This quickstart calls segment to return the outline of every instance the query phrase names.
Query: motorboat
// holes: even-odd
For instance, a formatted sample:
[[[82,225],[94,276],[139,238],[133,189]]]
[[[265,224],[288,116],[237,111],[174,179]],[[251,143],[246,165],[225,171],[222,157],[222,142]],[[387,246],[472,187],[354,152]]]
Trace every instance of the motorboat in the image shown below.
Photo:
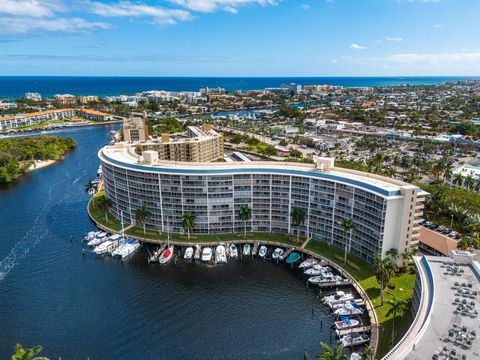
[[[195,259],[197,260],[201,258],[202,250],[201,246],[200,245],[196,245],[194,256],[194,260]]]
[[[284,250],[281,248],[276,248],[272,255],[272,258],[276,260],[277,259],[278,259],[284,254]]]
[[[235,258],[239,257],[238,256],[238,250],[236,245],[234,244],[230,244],[229,248],[230,252],[230,257]]]
[[[193,247],[187,247],[184,254],[184,259],[187,260],[191,260],[193,258],[194,252]]]
[[[125,242],[120,242],[116,244],[111,245],[110,252],[111,256],[120,256],[122,250],[125,245]]]
[[[267,254],[268,248],[266,246],[262,245],[259,250],[259,253],[258,253],[260,257],[264,258]]]
[[[95,231],[91,231],[89,232],[85,235],[84,240],[86,242],[88,242],[94,239],[97,234],[101,232]]]
[[[215,256],[215,262],[218,264],[227,262],[226,250],[224,245],[219,245],[216,247]]]
[[[320,276],[311,276],[313,277],[309,277],[308,282],[312,283],[313,284],[319,284],[321,283],[323,278]]]
[[[301,258],[300,254],[296,252],[292,252],[287,258],[286,261],[287,264],[291,264],[295,262]]]
[[[322,299],[324,303],[329,305],[330,306],[334,304],[341,303],[355,299],[354,298],[354,296],[350,293],[346,293],[342,291],[338,290],[340,291],[336,291],[333,295],[326,296]]]
[[[173,258],[174,252],[174,246],[172,245],[171,244],[168,248],[163,251],[159,258],[159,263],[162,264],[166,264]],[[192,251],[193,253],[193,248]]]
[[[356,346],[361,345],[366,343],[370,340],[368,336],[363,334],[356,336],[354,336],[346,335],[340,338],[340,341],[344,347]]]
[[[115,242],[117,242],[122,239],[122,235],[118,234],[114,234],[107,239]]]
[[[208,247],[204,247],[206,248],[203,248],[201,256],[201,260],[205,262],[210,262],[212,258],[212,248]]]
[[[317,276],[321,274],[321,270],[319,270],[312,268],[308,268],[308,269],[304,271],[304,274],[312,276]]]
[[[337,321],[334,323],[336,330],[341,330],[350,329],[358,326],[360,323],[359,321],[355,319],[351,319],[347,317],[342,317],[341,320]]]
[[[243,255],[245,256],[249,256],[251,253],[251,245],[249,244],[245,244],[243,247]]]
[[[351,300],[340,303],[332,304],[328,303],[328,306],[333,310],[337,309],[342,307],[347,303],[355,304],[359,306],[363,306],[364,305],[364,301],[361,299],[354,299],[356,300]]]
[[[106,240],[94,248],[93,250],[97,255],[101,255],[112,251],[112,248],[116,246],[115,241],[110,240]]]
[[[139,241],[137,240],[131,239],[127,239],[125,242],[119,255],[123,259],[133,254],[140,249],[141,245]]]
[[[317,264],[318,262],[317,260],[313,258],[310,258],[300,263],[299,268],[308,268],[312,266]]]
[[[334,314],[338,316],[358,315],[360,315],[364,313],[363,309],[358,305],[354,303],[345,303],[344,306],[334,311]]]
[[[104,232],[99,232],[101,233],[97,233],[95,237],[89,241],[88,241],[87,245],[90,246],[95,246],[100,244],[108,239],[108,234]]]

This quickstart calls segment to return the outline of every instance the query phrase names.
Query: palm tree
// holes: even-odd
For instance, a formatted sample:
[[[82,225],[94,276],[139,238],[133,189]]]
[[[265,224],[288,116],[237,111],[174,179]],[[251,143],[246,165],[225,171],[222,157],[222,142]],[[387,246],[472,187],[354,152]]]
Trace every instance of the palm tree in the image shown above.
[[[398,257],[398,250],[395,248],[390,248],[386,253],[386,254],[390,259],[393,265],[395,262],[395,261]]]
[[[460,185],[462,185],[464,181],[464,177],[459,173],[458,173],[456,174],[455,174],[453,178],[453,183],[456,185],[462,186]]]
[[[471,245],[467,238],[464,237],[458,242],[457,247],[460,250],[465,250],[469,249]]]
[[[367,344],[364,348],[363,352],[361,354],[361,360],[375,360],[375,350],[372,346],[368,345]]]
[[[453,165],[451,161],[449,161],[445,164],[444,169],[444,176],[445,180],[447,180],[451,178],[453,173]]]
[[[188,212],[184,213],[182,221],[182,226],[186,231],[187,229],[188,236],[189,241],[190,239],[190,233],[193,228],[194,228],[195,224],[195,214],[194,214],[191,212]]]
[[[401,316],[405,312],[407,304],[405,300],[401,300],[394,297],[388,301],[388,303],[390,307],[386,314],[388,316],[392,315],[393,316],[392,321],[392,347],[394,342],[395,336],[395,321],[397,317],[397,316]]]
[[[344,264],[348,263],[347,262],[347,252],[349,252],[349,249],[351,245],[351,235],[352,231],[355,227],[355,223],[354,223],[353,219],[348,218],[344,218],[341,222],[341,225],[343,229],[345,237],[345,243],[344,260]],[[348,236],[348,241],[347,239]]]
[[[476,192],[480,192],[480,178],[478,178],[475,183],[474,188],[474,189]]]
[[[21,345],[17,343],[15,347],[15,352],[10,359],[15,360],[48,360],[48,358],[44,357],[34,357],[43,350],[42,346],[36,346],[32,348],[23,349],[22,345]]]
[[[96,193],[97,189],[97,185],[92,181],[89,181],[85,186],[85,190],[88,194],[92,196]]]
[[[465,188],[470,189],[473,187],[475,182],[472,176],[470,175],[468,175],[464,180],[464,184],[463,184]]]
[[[343,346],[339,343],[336,343],[335,347],[331,347],[327,344],[322,342],[321,345],[322,349],[322,353],[318,354],[317,355],[317,359],[320,360],[348,360],[347,354],[346,356]]]
[[[105,224],[108,224],[108,215],[107,217],[108,212],[112,205],[112,200],[104,196],[105,197],[102,197],[97,205],[105,214]]]
[[[401,255],[402,259],[408,263],[406,264],[410,264],[413,259],[413,255],[414,257],[418,252],[418,248],[412,248],[405,250]]]
[[[374,272],[376,279],[380,286],[381,294],[381,304],[383,307],[384,301],[384,291],[385,287],[389,284],[392,276],[392,268],[391,263],[389,258],[382,259],[380,255],[377,255],[374,259],[375,263],[374,268]]]
[[[251,219],[252,215],[251,209],[250,209],[247,205],[243,206],[238,210],[238,218],[244,222],[244,236],[246,239],[246,234],[247,222]]]
[[[146,239],[146,221],[150,218],[152,214],[151,213],[145,206],[146,205],[142,205],[142,206],[136,209],[135,216],[136,222],[140,224],[143,224],[144,236]]]
[[[305,220],[306,213],[304,209],[302,208],[294,208],[291,212],[291,216],[293,224],[297,227],[297,243],[299,240],[299,231],[300,231],[299,227],[304,224]]]

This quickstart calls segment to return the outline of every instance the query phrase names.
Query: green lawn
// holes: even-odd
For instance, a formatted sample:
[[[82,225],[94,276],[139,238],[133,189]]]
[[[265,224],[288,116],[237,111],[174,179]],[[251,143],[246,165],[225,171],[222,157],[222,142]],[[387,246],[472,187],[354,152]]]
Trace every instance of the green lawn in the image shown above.
[[[375,308],[380,326],[380,337],[377,358],[380,358],[389,351],[391,347],[392,325],[392,317],[386,315],[389,308],[387,302],[393,296],[407,301],[411,301],[415,279],[415,273],[399,273],[393,279],[389,288],[385,290],[385,305],[381,306],[380,289],[374,275],[372,266],[354,255],[349,255],[347,265],[343,265],[343,249],[327,245],[326,243],[312,240],[305,248],[323,256],[343,267],[357,280],[366,292]],[[178,242],[215,242],[245,239],[243,232],[235,234],[218,234],[192,235],[190,241],[186,235],[178,234],[170,234],[170,240]],[[279,242],[289,245],[299,245],[294,237],[287,234],[277,233],[267,233],[247,232],[247,238],[252,241],[266,241]],[[120,223],[108,213],[108,220],[106,224],[104,212],[96,208],[91,200],[89,205],[92,216],[100,223],[116,231],[121,229]],[[395,343],[401,338],[412,322],[412,315],[410,311],[410,305],[408,305],[408,313],[398,318],[395,325],[396,332]],[[166,232],[161,233],[147,229],[145,237],[155,240],[164,241],[168,238]],[[144,231],[142,227],[130,227],[125,234],[144,237]],[[93,200],[97,200],[104,196],[104,192],[100,192],[95,195]],[[306,240],[301,238],[300,243]]]

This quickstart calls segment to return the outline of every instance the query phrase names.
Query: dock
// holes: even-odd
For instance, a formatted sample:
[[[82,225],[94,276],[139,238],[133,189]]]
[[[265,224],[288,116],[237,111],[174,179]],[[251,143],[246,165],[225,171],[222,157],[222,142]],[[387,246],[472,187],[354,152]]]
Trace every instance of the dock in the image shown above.
[[[163,251],[164,251],[167,246],[167,243],[165,243],[159,247],[153,254],[153,255],[149,257],[148,261],[149,263],[158,261],[158,259]]]
[[[371,330],[371,326],[362,326],[358,327],[349,329],[339,330],[337,331],[337,335],[341,337],[341,336],[355,334],[360,334],[368,332],[372,331]]]
[[[284,260],[285,259],[289,256],[291,252],[295,250],[295,249],[296,248],[293,247],[289,248],[281,257],[280,255],[280,260]]]

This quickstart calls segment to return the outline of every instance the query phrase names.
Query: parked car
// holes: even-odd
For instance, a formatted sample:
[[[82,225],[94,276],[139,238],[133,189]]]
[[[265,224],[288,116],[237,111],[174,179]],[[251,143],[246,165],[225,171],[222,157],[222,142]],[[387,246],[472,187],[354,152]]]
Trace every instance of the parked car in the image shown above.
[[[435,230],[440,226],[437,224],[433,224],[429,227],[433,230]]]
[[[457,233],[455,237],[457,240],[458,238],[458,240],[463,238],[463,233]]]
[[[454,238],[457,234],[457,232],[456,231],[452,231],[447,235],[450,237]]]
[[[420,225],[425,225],[426,222],[425,219],[420,219],[418,223]]]
[[[452,230],[448,228],[445,227],[442,232],[445,234],[449,234]]]
[[[446,229],[445,226],[439,226],[436,230],[440,232],[442,232]]]

